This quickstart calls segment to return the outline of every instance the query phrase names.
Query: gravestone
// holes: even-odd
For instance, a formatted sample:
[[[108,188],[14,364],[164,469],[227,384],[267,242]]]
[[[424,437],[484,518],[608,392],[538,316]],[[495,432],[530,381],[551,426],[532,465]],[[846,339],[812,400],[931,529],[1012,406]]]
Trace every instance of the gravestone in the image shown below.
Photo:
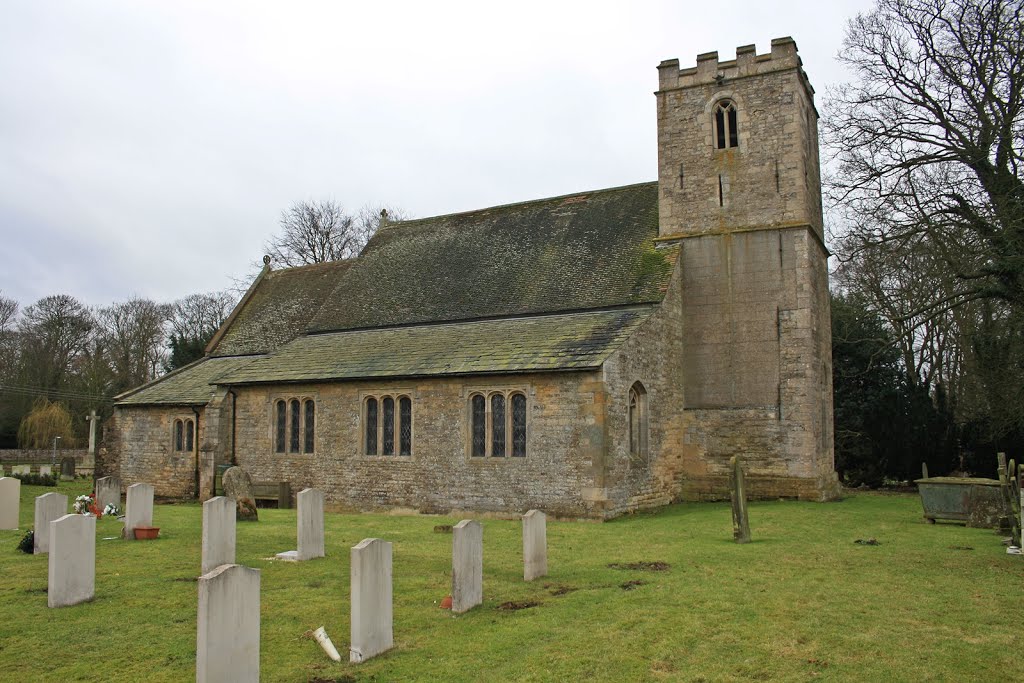
[[[19,479],[11,477],[0,477],[0,529],[17,529],[19,522],[20,490],[21,482]]]
[[[201,574],[206,575],[221,565],[235,564],[236,538],[236,526],[235,503],[230,498],[219,496],[210,499],[203,503]]]
[[[233,564],[219,566],[198,579],[198,600],[196,674],[196,683],[217,683],[228,681],[235,683],[258,683],[260,652],[260,570]]]
[[[319,490],[308,488],[297,493],[298,520],[297,525],[297,559],[301,561],[325,556],[324,511],[324,494]]]
[[[453,527],[452,596],[452,612],[457,613],[465,612],[482,602],[482,573],[483,561],[482,528],[479,522],[464,519]]]
[[[926,461],[921,463],[922,473],[922,477],[923,479],[927,479],[929,478],[929,474],[927,465]]]
[[[97,505],[101,511],[105,509],[108,504],[116,505],[120,510],[121,506],[121,483],[119,478],[115,476],[106,476],[96,480],[95,484]]]
[[[392,544],[381,539],[369,538],[362,541],[350,551],[350,587],[351,592],[350,623],[350,663],[360,663],[393,648],[392,559]]]
[[[734,456],[730,459],[731,471],[731,481],[732,487],[731,494],[734,540],[738,543],[749,543],[751,539],[748,516],[744,474],[739,456]]]
[[[34,505],[34,554],[44,554],[50,551],[50,523],[68,513],[68,500],[66,495],[53,492],[49,492],[40,496],[36,497]]]
[[[66,456],[62,458],[60,463],[61,471],[60,479],[63,481],[73,481],[75,478],[75,458],[70,456]]]
[[[52,475],[52,465],[39,465],[39,472],[40,476],[48,476]]]
[[[222,486],[224,495],[234,500],[236,505],[236,518],[240,521],[258,521],[258,516],[256,508],[251,477],[243,468],[235,466],[226,470],[222,476]]]
[[[92,515],[68,514],[50,522],[48,570],[48,607],[53,608],[69,606],[90,600],[95,596],[95,559],[96,517]]]
[[[125,518],[124,537],[129,540],[135,540],[134,528],[141,526],[152,526],[153,516],[153,504],[154,490],[151,485],[140,483],[131,485],[127,488]]]
[[[11,469],[11,475],[27,475],[31,474],[31,465],[13,465]]]
[[[547,575],[546,517],[542,511],[536,510],[530,510],[522,518],[523,549],[524,567],[524,580],[530,581]]]

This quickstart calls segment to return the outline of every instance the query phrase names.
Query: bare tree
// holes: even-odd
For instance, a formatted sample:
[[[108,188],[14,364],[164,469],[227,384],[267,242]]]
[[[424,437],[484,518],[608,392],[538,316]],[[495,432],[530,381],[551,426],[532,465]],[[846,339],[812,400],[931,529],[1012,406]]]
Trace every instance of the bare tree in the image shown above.
[[[74,298],[68,295],[47,296],[25,308],[18,324],[22,361],[22,367],[26,383],[40,389],[54,390],[67,385],[87,348],[96,323],[89,310]]]
[[[175,369],[202,357],[206,345],[230,314],[238,299],[230,292],[225,291],[202,294],[194,294],[176,301],[171,307],[168,325],[168,340],[170,355],[166,363],[166,370]]]
[[[855,258],[863,250],[885,242],[900,250],[918,250],[922,244],[945,264],[951,287],[916,303],[922,311],[944,310],[976,298],[999,299],[1018,309],[1024,306],[1024,186],[1019,175],[1024,138],[1024,19],[1020,0],[879,0],[873,10],[850,21],[840,59],[855,71],[858,81],[831,92],[824,119],[825,140],[838,161],[837,172],[827,178],[828,193],[847,232],[841,244],[842,258]]]
[[[100,330],[100,343],[104,349],[110,369],[113,393],[133,387],[155,378],[162,368],[166,353],[165,344],[166,340],[165,325],[171,314],[172,306],[164,304],[158,304],[148,299],[132,298],[127,301],[99,309],[96,316]]]
[[[333,261],[356,257],[381,224],[383,210],[390,221],[404,220],[406,216],[404,211],[395,208],[367,205],[354,214],[348,212],[339,204],[332,200],[295,202],[283,212],[280,221],[281,232],[265,244],[265,250],[274,265],[290,267]]]

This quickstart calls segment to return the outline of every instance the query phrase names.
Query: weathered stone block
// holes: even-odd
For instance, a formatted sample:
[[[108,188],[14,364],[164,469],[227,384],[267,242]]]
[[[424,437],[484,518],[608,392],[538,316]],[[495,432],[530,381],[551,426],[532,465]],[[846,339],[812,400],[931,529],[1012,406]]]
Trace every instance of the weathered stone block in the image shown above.
[[[49,492],[35,498],[34,521],[34,554],[44,554],[49,552],[50,544],[50,523],[68,513],[68,501],[67,496],[54,492]]]
[[[19,522],[20,498],[20,488],[21,484],[20,480],[12,477],[0,477],[0,529],[17,529]]]
[[[219,496],[203,502],[202,551],[201,574],[207,574],[222,565],[235,563],[236,545],[236,526],[235,503],[230,498]]]
[[[225,471],[222,477],[222,484],[225,495],[236,502],[236,516],[239,521],[258,521],[258,515],[255,503],[252,480],[249,474],[245,469],[235,466]]]
[[[530,510],[523,516],[522,523],[524,570],[524,580],[529,581],[547,575],[546,515],[541,510]]]
[[[234,683],[259,683],[260,639],[260,570],[229,563],[220,566],[199,578],[196,667],[196,683],[219,683],[227,681]]]
[[[479,522],[472,520],[463,520],[453,527],[452,593],[452,612],[462,613],[481,603],[483,595],[482,588],[483,559],[482,526]]]
[[[383,540],[371,538],[362,541],[350,551],[350,564],[351,613],[350,618],[350,662],[359,663],[393,648],[392,561],[392,544]]]
[[[152,526],[153,518],[153,511],[154,489],[150,484],[136,483],[127,488],[124,535],[127,540],[135,540],[134,529],[140,526]]]
[[[95,591],[95,557],[96,519],[93,515],[68,514],[50,522],[47,602],[50,608],[69,606],[93,599]]]

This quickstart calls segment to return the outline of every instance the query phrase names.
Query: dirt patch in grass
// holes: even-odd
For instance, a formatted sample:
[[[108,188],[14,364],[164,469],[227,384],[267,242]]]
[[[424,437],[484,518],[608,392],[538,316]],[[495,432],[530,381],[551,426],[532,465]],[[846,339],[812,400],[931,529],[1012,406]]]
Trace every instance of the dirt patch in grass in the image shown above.
[[[194,582],[198,581],[198,577],[178,577],[173,579],[174,582]]]
[[[45,587],[41,588],[29,588],[24,591],[27,593],[42,593],[44,594],[48,592],[48,588]]]
[[[575,586],[563,585],[545,584],[543,588],[549,589],[550,594],[553,596],[561,596],[579,590]]]
[[[499,605],[496,609],[504,611],[516,611],[531,608],[541,604],[537,601],[509,601]]]
[[[866,539],[858,539],[853,542],[859,545],[876,546],[881,545],[877,539],[873,538]]]
[[[452,525],[436,525],[432,528],[434,533],[442,533],[449,534],[453,532],[453,528]]]
[[[645,585],[649,582],[639,579],[628,581],[619,585],[622,590],[629,591],[641,586]]]
[[[356,683],[357,679],[353,676],[349,674],[345,674],[334,678],[328,678],[316,677],[309,679],[309,683]]]
[[[671,565],[662,561],[640,561],[632,563],[611,563],[607,565],[609,568],[621,570],[656,571],[667,571]]]
[[[951,545],[953,546],[949,546],[950,551],[951,550],[965,550],[969,551],[974,550],[974,548],[970,546]]]

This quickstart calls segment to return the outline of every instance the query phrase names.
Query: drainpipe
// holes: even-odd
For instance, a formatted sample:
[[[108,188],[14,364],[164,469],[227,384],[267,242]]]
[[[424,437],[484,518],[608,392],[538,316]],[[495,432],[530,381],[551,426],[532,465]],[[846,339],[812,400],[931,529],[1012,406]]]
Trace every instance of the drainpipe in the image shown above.
[[[236,454],[236,422],[237,394],[232,388],[228,392],[232,398],[231,432],[231,444],[230,461],[233,466],[237,465]]]
[[[195,486],[195,491],[197,500],[201,498],[200,488],[201,476],[200,478],[199,444],[200,410],[192,405],[192,409],[195,419],[195,425],[193,443],[194,464]]]

